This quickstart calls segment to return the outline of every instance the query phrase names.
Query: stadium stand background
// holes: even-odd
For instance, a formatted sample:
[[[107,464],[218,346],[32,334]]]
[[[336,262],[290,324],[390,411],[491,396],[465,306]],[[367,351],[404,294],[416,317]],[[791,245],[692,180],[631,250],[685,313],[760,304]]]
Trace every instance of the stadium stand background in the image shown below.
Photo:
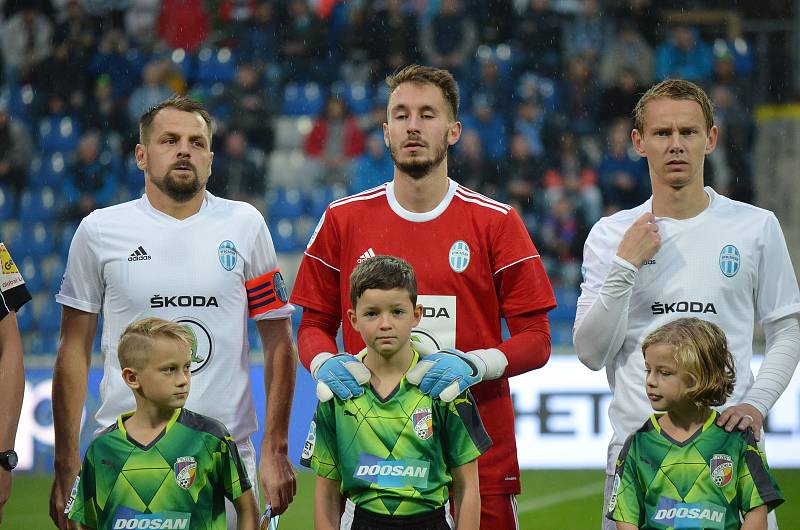
[[[794,71],[797,21],[790,1],[739,2],[721,1],[671,2],[668,11],[652,0],[417,0],[413,1],[103,0],[2,0],[0,108],[0,236],[9,245],[35,299],[18,314],[27,360],[48,359],[55,352],[61,310],[55,299],[71,238],[80,219],[91,210],[140,196],[144,179],[132,160],[139,114],[176,91],[204,100],[215,118],[213,194],[249,201],[264,213],[290,286],[305,245],[328,201],[390,180],[392,163],[381,139],[387,93],[382,79],[398,66],[415,61],[451,69],[460,83],[463,138],[451,153],[449,170],[455,180],[518,208],[543,256],[560,306],[550,314],[555,346],[569,346],[579,282],[582,246],[589,229],[600,216],[638,204],[649,196],[647,165],[629,146],[630,113],[639,93],[653,82],[671,76],[689,78],[705,87],[715,102],[722,133],[719,147],[707,162],[707,182],[726,195],[774,209],[783,222],[789,245],[798,264],[797,155],[797,109],[762,105],[786,103],[797,95],[798,73]]]

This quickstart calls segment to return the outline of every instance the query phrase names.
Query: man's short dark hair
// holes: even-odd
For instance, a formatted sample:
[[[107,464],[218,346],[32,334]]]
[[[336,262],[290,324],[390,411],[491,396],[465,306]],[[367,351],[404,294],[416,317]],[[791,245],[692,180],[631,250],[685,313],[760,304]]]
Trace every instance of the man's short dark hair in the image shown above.
[[[209,138],[209,147],[212,133],[211,130],[211,118],[209,113],[205,107],[199,102],[191,98],[184,96],[175,95],[163,101],[152,107],[140,117],[139,124],[139,140],[141,144],[147,144],[150,129],[156,115],[162,110],[168,108],[173,108],[183,112],[197,113],[205,122],[208,130]]]
[[[417,284],[413,269],[409,263],[397,257],[384,255],[378,255],[368,259],[357,266],[350,275],[350,299],[352,307],[355,308],[359,298],[366,290],[371,289],[389,290],[397,288],[407,290],[412,304],[416,306],[417,298]]]
[[[447,70],[413,64],[405,67],[388,76],[386,80],[390,95],[402,83],[430,84],[439,88],[448,104],[450,113],[453,120],[457,119],[459,107],[459,92],[457,83],[451,73]]]

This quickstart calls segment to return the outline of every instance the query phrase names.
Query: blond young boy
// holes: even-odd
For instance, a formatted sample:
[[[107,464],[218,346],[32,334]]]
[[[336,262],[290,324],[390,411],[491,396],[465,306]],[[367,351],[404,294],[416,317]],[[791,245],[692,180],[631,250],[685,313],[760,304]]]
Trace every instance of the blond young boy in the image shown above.
[[[178,528],[192,530],[226,530],[225,497],[233,502],[237,513],[239,530],[255,530],[257,523],[256,499],[234,441],[222,423],[183,408],[190,389],[190,372],[193,338],[190,331],[179,324],[158,318],[145,318],[129,324],[119,339],[118,354],[123,378],[134,394],[137,410],[122,415],[90,444],[65,509],[69,519],[79,522],[83,528]]]
[[[364,394],[348,400],[335,399],[319,403],[300,462],[316,470],[315,525],[317,530],[345,529],[358,530],[407,528],[438,530],[443,529],[478,530],[480,515],[480,498],[476,458],[492,445],[483,427],[472,397],[468,390],[450,404],[428,396],[406,381],[406,372],[420,360],[411,340],[411,331],[420,321],[423,306],[417,305],[416,281],[411,266],[401,259],[389,256],[375,256],[359,265],[350,276],[352,309],[347,312],[350,322],[363,338],[367,348],[357,356],[371,372],[370,384]],[[448,511],[448,496],[453,492],[455,522]],[[341,514],[342,498],[347,498],[345,513]]]

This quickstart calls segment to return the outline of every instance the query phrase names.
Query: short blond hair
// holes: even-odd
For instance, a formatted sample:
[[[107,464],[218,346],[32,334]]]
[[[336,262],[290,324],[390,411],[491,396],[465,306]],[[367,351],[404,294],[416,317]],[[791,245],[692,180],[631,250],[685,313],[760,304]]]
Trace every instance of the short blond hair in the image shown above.
[[[153,349],[153,344],[156,339],[166,339],[176,341],[183,345],[191,352],[195,340],[191,331],[181,324],[156,317],[146,317],[133,322],[126,327],[119,339],[117,353],[121,369],[130,368],[140,369],[148,361]]]
[[[634,128],[644,134],[645,122],[645,106],[651,101],[662,98],[693,101],[699,104],[702,110],[706,127],[706,133],[709,133],[714,125],[714,111],[713,104],[704,90],[694,83],[680,79],[667,79],[655,85],[646,91],[638,101],[634,109]]]
[[[386,78],[386,82],[390,95],[396,90],[398,86],[404,83],[429,84],[438,87],[441,91],[447,103],[450,116],[453,120],[457,120],[460,99],[458,86],[452,74],[448,70],[413,64],[411,64],[393,73]]]
[[[721,406],[732,393],[735,383],[735,367],[732,355],[728,348],[724,332],[716,324],[697,318],[681,318],[662,326],[647,335],[642,345],[642,353],[655,344],[663,344],[673,347],[674,355],[678,368],[686,372],[692,380],[692,385],[687,389],[686,396],[696,404],[708,406]]]

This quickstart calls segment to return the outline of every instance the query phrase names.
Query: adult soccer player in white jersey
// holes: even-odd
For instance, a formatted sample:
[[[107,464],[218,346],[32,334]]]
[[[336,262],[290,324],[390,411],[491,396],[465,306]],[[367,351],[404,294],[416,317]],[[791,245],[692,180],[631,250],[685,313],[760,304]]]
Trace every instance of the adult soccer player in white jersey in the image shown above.
[[[727,430],[752,428],[760,437],[763,419],[788,384],[800,356],[800,329],[797,318],[800,307],[800,294],[780,224],[771,212],[726,198],[703,184],[705,156],[714,150],[718,135],[709,98],[697,85],[683,80],[666,80],[649,89],[637,102],[632,140],[636,151],[648,161],[653,196],[641,206],[601,219],[592,229],[585,244],[582,283],[574,331],[574,344],[580,360],[594,371],[605,367],[612,394],[609,415],[614,433],[608,450],[606,497],[608,501],[616,459],[624,442],[646,419],[652,411],[644,391],[644,360],[641,350],[642,339],[654,329],[681,316],[698,316],[723,328],[735,360],[737,377],[734,391],[717,422]],[[751,370],[753,324],[757,319],[767,338],[765,359],[755,379]],[[613,522],[604,521],[605,528],[614,529]]]
[[[152,108],[140,118],[140,141],[135,150],[136,160],[145,177],[145,194],[137,200],[94,211],[82,221],[71,244],[64,281],[56,298],[63,307],[60,343],[53,379],[53,408],[55,432],[55,478],[50,502],[51,516],[61,530],[71,528],[62,514],[73,481],[80,469],[79,434],[92,346],[101,310],[103,315],[102,343],[104,374],[101,384],[101,404],[96,416],[101,429],[113,423],[116,416],[135,407],[120,377],[116,349],[118,337],[129,323],[145,316],[156,316],[183,323],[195,334],[192,370],[192,392],[187,407],[225,423],[235,440],[250,477],[256,478],[255,452],[249,436],[258,428],[249,380],[247,317],[255,318],[264,349],[264,375],[267,402],[265,434],[261,445],[260,482],[275,513],[286,509],[295,492],[295,478],[287,455],[289,415],[295,380],[296,362],[289,317],[292,313],[269,232],[259,211],[247,204],[215,197],[205,190],[212,166],[210,115],[199,103],[185,97],[173,97]],[[234,517],[230,509],[229,528]]]
[[[337,354],[336,331],[350,306],[349,275],[356,265],[378,254],[399,256],[412,264],[416,271],[423,317],[414,334],[422,341],[418,347],[449,348],[426,356],[408,373],[407,380],[426,394],[451,400],[470,385],[482,418],[494,446],[478,459],[481,496],[481,526],[487,528],[517,529],[515,495],[520,492],[513,409],[507,378],[543,366],[550,356],[550,340],[547,313],[556,303],[539,255],[521,219],[512,208],[459,185],[447,177],[447,148],[458,141],[462,129],[458,117],[458,93],[455,81],[448,71],[411,64],[387,79],[390,92],[384,138],[395,164],[392,182],[329,204],[304,255],[292,294],[292,301],[305,309],[298,333],[300,359],[318,381],[318,394],[322,400],[334,392],[343,400],[362,393],[370,373],[352,354],[357,354],[365,344],[353,326],[343,325],[344,354]],[[502,341],[500,318],[505,316],[512,337]]]

